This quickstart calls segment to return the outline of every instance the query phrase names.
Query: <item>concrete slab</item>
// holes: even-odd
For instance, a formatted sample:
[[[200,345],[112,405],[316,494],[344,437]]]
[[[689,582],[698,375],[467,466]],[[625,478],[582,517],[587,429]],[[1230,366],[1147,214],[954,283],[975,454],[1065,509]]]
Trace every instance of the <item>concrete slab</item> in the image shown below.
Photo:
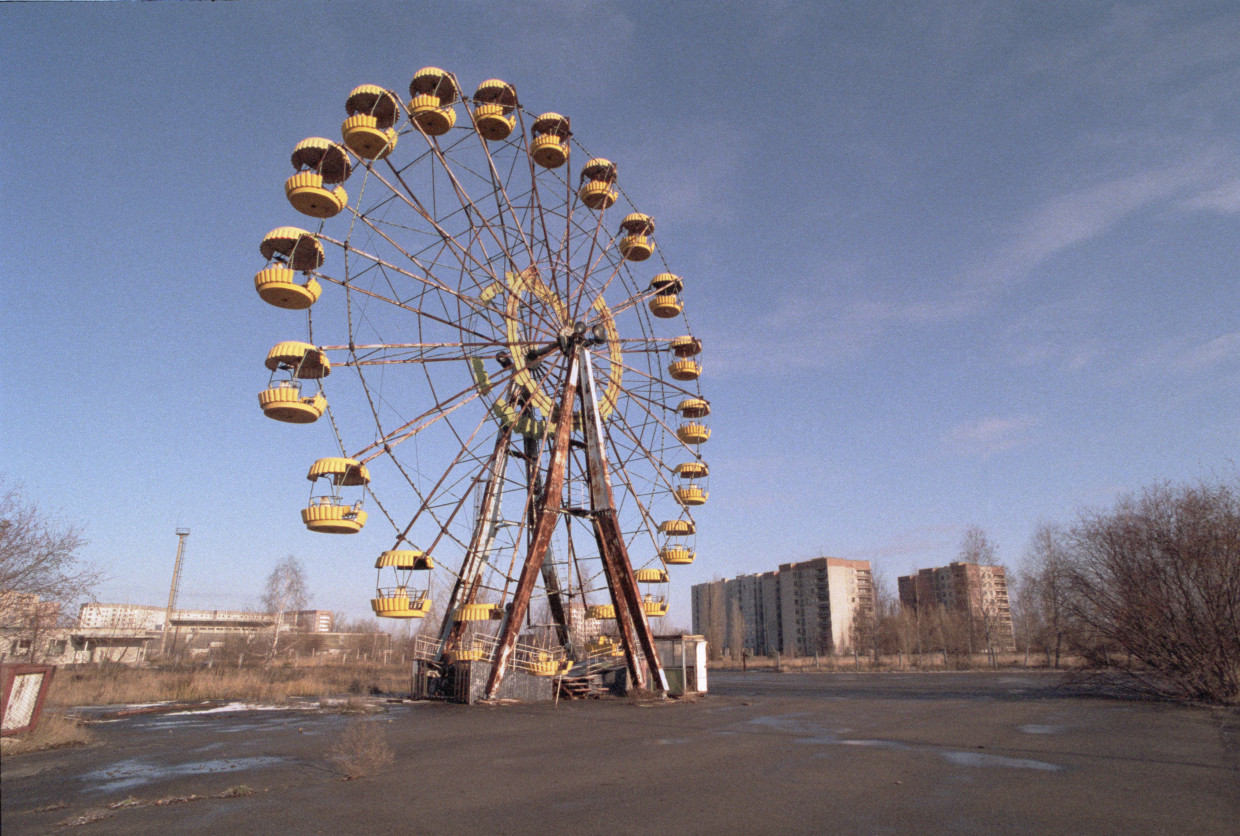
[[[289,711],[131,717],[98,726],[100,745],[5,759],[2,772],[4,836],[52,831],[73,822],[73,833],[375,833],[379,832],[616,833],[1183,833],[1235,835],[1240,817],[1240,713],[1226,710],[1105,699],[1063,689],[1052,676],[997,674],[712,674],[712,694],[693,702],[635,703],[623,700],[504,706],[400,705],[367,719]],[[324,757],[351,722],[375,723],[397,757],[379,773],[345,782]],[[242,783],[257,792],[245,797],[213,798]],[[192,795],[201,799],[155,806],[154,801]]]

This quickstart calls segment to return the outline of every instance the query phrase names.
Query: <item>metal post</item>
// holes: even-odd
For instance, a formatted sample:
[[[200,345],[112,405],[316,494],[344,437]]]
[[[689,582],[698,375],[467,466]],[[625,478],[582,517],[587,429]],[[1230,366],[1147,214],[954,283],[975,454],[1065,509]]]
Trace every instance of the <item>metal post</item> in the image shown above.
[[[168,650],[167,643],[168,633],[177,599],[184,552],[185,542],[190,533],[189,528],[177,528],[178,544],[170,591],[161,638],[161,657],[166,657]]]
[[[600,555],[615,609],[627,662],[636,687],[643,689],[648,687],[642,655],[658,688],[665,695],[668,690],[666,676],[658,656],[637,583],[627,552],[614,505],[589,352],[582,348],[584,371],[581,384],[582,392],[583,423],[587,452],[587,477],[589,482],[592,514]]]
[[[545,487],[529,549],[511,602],[501,629],[493,663],[485,693],[487,699],[493,698],[503,677],[529,603],[530,597],[558,521],[572,431],[572,415],[580,368],[580,350],[569,348],[567,381],[560,396],[554,446],[547,472]]]

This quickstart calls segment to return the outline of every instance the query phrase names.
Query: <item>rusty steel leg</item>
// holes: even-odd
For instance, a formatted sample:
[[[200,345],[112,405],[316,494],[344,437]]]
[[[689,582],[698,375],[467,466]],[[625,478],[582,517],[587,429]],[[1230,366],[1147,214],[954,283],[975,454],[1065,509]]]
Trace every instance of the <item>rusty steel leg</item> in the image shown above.
[[[642,655],[659,690],[666,695],[668,686],[644,609],[636,579],[627,552],[614,505],[589,352],[583,349],[582,399],[583,423],[587,454],[587,475],[589,482],[593,521],[601,558],[619,625],[627,662],[637,688],[647,688],[647,681],[642,662]]]
[[[544,586],[547,593],[549,610],[556,627],[558,642],[567,649],[571,658],[573,649],[571,643],[571,637],[566,615],[565,600],[566,596],[553,563],[545,560],[541,569]],[[532,543],[537,521],[537,509],[542,506],[544,492],[541,473],[538,467],[538,446],[537,439],[527,435],[524,439],[524,449],[527,477],[533,491],[533,499],[530,503],[528,524],[529,542]]]
[[[481,580],[484,564],[494,542],[501,495],[501,486],[508,458],[508,450],[512,429],[511,424],[500,428],[497,435],[496,444],[488,465],[489,472],[469,549],[451,594],[440,630],[440,646],[436,661],[442,662],[444,654],[456,646],[464,632],[464,622],[454,622],[453,615],[460,606],[474,602]]]
[[[572,431],[572,414],[579,372],[578,352],[570,349],[567,381],[561,396],[555,443],[548,468],[543,500],[539,509],[534,532],[516,588],[502,627],[485,693],[488,700],[493,698],[503,677],[528,607],[530,598],[553,534],[559,522],[559,510],[562,503],[563,487]]]

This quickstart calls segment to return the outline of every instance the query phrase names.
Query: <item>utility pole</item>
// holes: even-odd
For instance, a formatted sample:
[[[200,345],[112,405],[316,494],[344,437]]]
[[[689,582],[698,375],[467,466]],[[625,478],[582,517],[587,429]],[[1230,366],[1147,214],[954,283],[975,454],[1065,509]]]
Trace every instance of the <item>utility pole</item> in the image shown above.
[[[169,597],[163,627],[160,657],[166,657],[168,650],[168,636],[179,588],[179,584],[184,552],[185,542],[190,533],[189,528],[178,528],[175,533],[179,538]]]

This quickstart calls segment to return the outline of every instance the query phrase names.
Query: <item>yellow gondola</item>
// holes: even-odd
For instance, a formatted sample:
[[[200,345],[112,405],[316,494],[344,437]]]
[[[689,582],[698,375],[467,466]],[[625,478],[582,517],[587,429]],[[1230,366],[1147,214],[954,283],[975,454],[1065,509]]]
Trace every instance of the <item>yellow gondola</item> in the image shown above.
[[[498,79],[488,79],[480,84],[473,97],[476,104],[472,114],[474,124],[479,134],[488,141],[500,141],[506,139],[515,127],[515,117],[514,112],[518,102],[515,91],[511,85]]]
[[[378,160],[387,157],[397,144],[398,136],[394,126],[400,114],[400,103],[395,93],[375,85],[361,85],[351,90],[345,105],[348,116],[342,124],[341,130],[344,143],[358,157],[369,160]]]
[[[677,438],[683,443],[693,445],[699,445],[704,443],[709,440],[711,433],[709,428],[701,424],[694,422],[689,422],[679,426],[676,431]]]
[[[673,361],[668,367],[669,373],[673,379],[680,381],[690,381],[695,380],[701,375],[701,365],[694,360],[685,359]]]
[[[364,486],[369,483],[369,473],[367,468],[357,460],[339,457],[318,459],[310,468],[307,477],[312,483],[310,505],[301,511],[302,520],[309,530],[321,533],[352,534],[361,530],[367,518],[360,499],[350,505],[340,495],[339,488]],[[315,488],[320,480],[326,481],[329,492],[315,496]]]
[[[654,293],[649,302],[649,308],[656,317],[663,318],[672,318],[681,314],[684,308],[679,299],[679,295],[683,290],[683,279],[675,274],[665,272],[655,275],[650,284],[650,288]]]
[[[419,70],[412,79],[409,88],[412,99],[409,104],[410,121],[428,136],[440,136],[446,134],[456,123],[456,113],[453,106],[460,96],[456,82],[446,71],[433,67],[426,67]]]
[[[260,298],[276,307],[294,310],[304,310],[314,304],[321,294],[322,288],[315,278],[308,275],[304,284],[297,284],[296,272],[308,273],[321,267],[325,258],[322,245],[312,233],[296,227],[279,227],[269,232],[260,243],[260,252],[269,264],[255,275],[255,286]]]
[[[578,192],[579,199],[589,208],[596,211],[607,209],[614,204],[617,196],[615,185],[617,177],[617,169],[615,164],[603,158],[595,158],[588,161],[581,171],[580,179],[581,183]]]
[[[639,262],[647,259],[652,255],[655,246],[650,237],[654,233],[655,226],[653,218],[643,213],[631,213],[624,218],[620,225],[621,229],[625,234],[621,239],[618,246],[622,256],[629,261]]]
[[[348,203],[348,196],[343,187],[335,184],[343,183],[350,176],[352,169],[347,150],[343,146],[322,137],[310,137],[297,144],[291,155],[291,163],[297,172],[285,182],[286,195],[294,209],[304,214],[321,219],[331,218],[340,212]],[[335,185],[331,190],[325,187]]]
[[[557,113],[547,112],[537,117],[531,128],[530,155],[535,163],[546,168],[558,168],[566,162],[569,156],[570,120]]]
[[[312,423],[320,417],[326,409],[327,401],[320,388],[309,396],[302,396],[301,380],[320,380],[330,374],[330,363],[325,354],[309,343],[288,341],[279,343],[270,350],[264,363],[272,373],[267,389],[258,395],[260,406],[267,417],[284,422],[297,424]],[[276,376],[283,371],[288,376],[282,379]]]

